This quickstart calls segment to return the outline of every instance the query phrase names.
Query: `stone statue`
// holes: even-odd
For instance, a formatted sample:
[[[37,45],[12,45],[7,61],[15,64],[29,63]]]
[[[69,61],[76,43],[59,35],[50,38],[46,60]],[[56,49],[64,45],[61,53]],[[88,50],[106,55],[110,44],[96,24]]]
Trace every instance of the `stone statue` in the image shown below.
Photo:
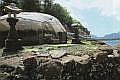
[[[17,32],[15,26],[18,21],[18,19],[16,19],[16,14],[20,13],[21,11],[22,10],[17,7],[16,8],[16,4],[12,3],[9,4],[11,5],[5,6],[5,10],[8,14],[7,22],[8,22],[10,26],[10,30],[9,30],[7,39],[5,41],[5,49],[3,51],[3,56],[6,55],[12,54],[17,52],[18,50],[22,49],[21,43],[21,39],[18,39]],[[12,16],[13,13],[13,18]]]
[[[16,4],[12,3],[9,4],[11,5],[5,6],[5,10],[8,14],[9,19],[11,16],[11,14],[14,14],[14,18],[16,18],[16,14],[20,13],[22,10],[23,9],[18,9],[20,8],[16,7]]]

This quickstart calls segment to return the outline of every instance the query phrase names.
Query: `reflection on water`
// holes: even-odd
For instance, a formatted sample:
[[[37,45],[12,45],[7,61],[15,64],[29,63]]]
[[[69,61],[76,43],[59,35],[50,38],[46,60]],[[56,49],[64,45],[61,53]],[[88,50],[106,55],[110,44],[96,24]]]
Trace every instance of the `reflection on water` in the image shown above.
[[[109,45],[113,45],[120,44],[120,40],[110,40],[108,41],[104,41],[105,43]]]

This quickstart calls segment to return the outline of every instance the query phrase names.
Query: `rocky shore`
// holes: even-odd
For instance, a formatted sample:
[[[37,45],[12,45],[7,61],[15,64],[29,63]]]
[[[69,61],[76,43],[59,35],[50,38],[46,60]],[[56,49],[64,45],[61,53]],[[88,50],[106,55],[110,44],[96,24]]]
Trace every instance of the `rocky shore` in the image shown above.
[[[118,48],[113,48],[109,46],[105,45],[62,45],[63,46],[59,45],[60,46],[39,47],[40,50],[42,50],[42,51],[38,51],[34,49],[35,50],[30,51],[30,49],[27,51],[23,53],[10,56],[8,56],[1,58],[0,63],[0,80],[120,80],[120,49]],[[47,49],[45,51],[49,52],[49,54],[45,53],[43,50],[43,49]]]

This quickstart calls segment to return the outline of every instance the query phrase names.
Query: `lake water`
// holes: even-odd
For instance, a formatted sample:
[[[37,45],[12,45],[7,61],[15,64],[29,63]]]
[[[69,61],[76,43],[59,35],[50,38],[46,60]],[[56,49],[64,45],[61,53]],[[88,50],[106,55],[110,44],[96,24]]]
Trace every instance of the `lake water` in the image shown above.
[[[120,40],[111,40],[109,41],[104,41],[105,43],[109,45],[113,45],[120,44]]]

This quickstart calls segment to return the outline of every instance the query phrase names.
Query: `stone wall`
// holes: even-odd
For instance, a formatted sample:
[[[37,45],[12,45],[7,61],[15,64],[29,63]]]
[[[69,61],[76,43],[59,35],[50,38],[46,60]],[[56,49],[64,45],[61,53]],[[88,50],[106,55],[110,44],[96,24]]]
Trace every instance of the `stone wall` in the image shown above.
[[[23,63],[22,67],[20,66],[19,66],[16,68],[9,66],[5,66],[1,65],[0,68],[1,74],[3,75],[7,73],[7,74],[5,77],[8,79],[2,79],[5,80],[120,80],[120,56],[113,54],[113,52],[116,53],[116,52],[110,49],[111,50],[103,50],[102,48],[102,52],[100,52],[94,56],[93,57],[87,56],[89,55],[84,55],[80,57],[78,56],[70,55],[66,55],[61,58],[57,59],[53,59],[49,57],[37,57],[33,56],[29,57],[24,60],[23,59]],[[120,54],[119,52],[118,50],[118,54]]]

